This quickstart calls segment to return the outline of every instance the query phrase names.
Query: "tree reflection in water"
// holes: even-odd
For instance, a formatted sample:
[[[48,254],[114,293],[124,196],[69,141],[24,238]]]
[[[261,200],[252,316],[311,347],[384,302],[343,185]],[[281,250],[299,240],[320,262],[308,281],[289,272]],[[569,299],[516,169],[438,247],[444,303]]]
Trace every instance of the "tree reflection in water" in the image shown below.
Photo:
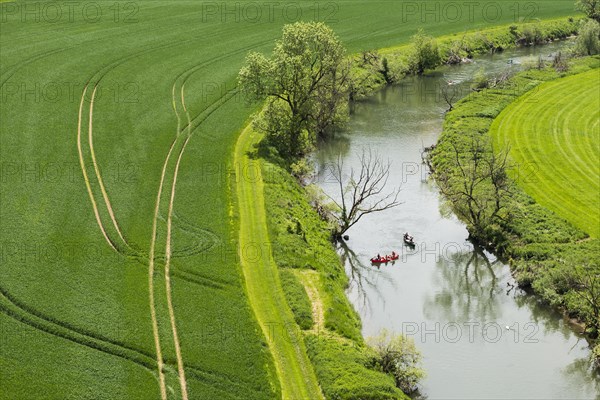
[[[426,317],[433,320],[458,322],[471,320],[484,321],[494,321],[500,316],[496,314],[500,311],[498,295],[503,294],[504,290],[498,283],[496,267],[502,265],[499,260],[491,260],[481,248],[474,246],[470,249],[461,251],[441,257],[438,261],[436,270],[438,274],[433,278],[438,288],[437,293],[426,298],[424,305],[424,313]]]
[[[573,386],[580,387],[593,387],[596,393],[600,393],[600,370],[593,367],[589,358],[578,358],[562,369],[561,372],[568,382],[572,382]]]
[[[392,288],[397,289],[397,285],[393,279],[381,271],[379,267],[375,268],[369,265],[364,264],[355,252],[344,242],[340,242],[337,247],[338,252],[345,267],[349,281],[348,292],[355,292],[357,297],[357,301],[352,303],[356,306],[360,305],[358,312],[363,316],[365,312],[372,313],[371,296],[376,295],[380,303],[385,307],[386,299],[379,287],[380,279],[390,284]]]

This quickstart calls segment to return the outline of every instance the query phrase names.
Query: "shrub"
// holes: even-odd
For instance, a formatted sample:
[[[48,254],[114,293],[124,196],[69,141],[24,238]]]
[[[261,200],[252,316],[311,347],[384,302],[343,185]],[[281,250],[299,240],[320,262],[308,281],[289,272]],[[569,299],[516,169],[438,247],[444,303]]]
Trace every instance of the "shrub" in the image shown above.
[[[373,349],[376,354],[376,364],[378,368],[394,377],[397,386],[406,393],[411,393],[416,391],[418,383],[426,375],[421,366],[421,360],[422,356],[416,348],[413,340],[401,334],[397,335],[390,334],[386,329],[383,329],[378,336],[368,338],[367,343]]]
[[[600,3],[596,0],[576,0],[576,8],[583,12],[590,18],[600,22]]]
[[[546,40],[546,37],[542,31],[541,27],[539,23],[531,23],[526,25],[522,28],[521,35],[519,41],[521,44],[528,45],[532,45],[539,44]]]
[[[437,43],[437,41],[432,37],[426,35],[422,29],[419,29],[417,33],[411,38],[411,50],[409,54],[409,60],[408,64],[410,72],[417,74],[422,74],[425,70],[437,67],[441,62],[441,58]]]
[[[553,60],[552,65],[555,70],[560,73],[568,71],[569,67],[568,61],[566,56],[560,51],[554,56]]]
[[[580,31],[576,41],[575,52],[580,55],[588,56],[593,55],[600,53],[600,25],[597,21],[593,20],[589,20],[584,23]]]
[[[473,81],[472,88],[476,90],[486,89],[489,85],[489,81],[483,69],[480,69],[476,74]]]

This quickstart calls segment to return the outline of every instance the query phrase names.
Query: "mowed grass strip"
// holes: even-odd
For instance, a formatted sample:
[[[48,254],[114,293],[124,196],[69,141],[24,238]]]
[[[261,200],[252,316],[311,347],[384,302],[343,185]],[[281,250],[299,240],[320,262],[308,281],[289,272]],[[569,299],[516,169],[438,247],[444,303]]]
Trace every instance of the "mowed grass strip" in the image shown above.
[[[518,184],[537,201],[594,237],[600,237],[600,68],[546,83],[520,97],[503,111],[495,120],[490,130],[496,147],[510,146],[510,157],[517,166],[516,171],[530,171],[526,174],[515,175]]]
[[[280,382],[283,399],[322,399],[323,397],[311,364],[304,347],[302,337],[287,303],[282,289],[278,270],[272,256],[266,219],[262,177],[259,160],[252,159],[250,154],[263,135],[255,132],[248,125],[241,134],[235,147],[236,185],[240,221],[239,234],[240,257],[249,300],[263,332],[274,360],[276,369]]]

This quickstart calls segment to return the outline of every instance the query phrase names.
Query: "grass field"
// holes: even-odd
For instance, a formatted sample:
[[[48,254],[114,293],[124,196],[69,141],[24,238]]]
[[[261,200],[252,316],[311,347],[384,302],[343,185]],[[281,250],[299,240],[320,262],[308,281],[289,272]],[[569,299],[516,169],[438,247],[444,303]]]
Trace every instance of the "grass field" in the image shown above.
[[[522,172],[527,169],[532,173],[525,177],[518,177],[517,181],[536,201],[560,215],[593,237],[600,237],[600,125],[600,70],[593,70],[588,72],[549,82],[519,98],[502,112],[493,123],[490,131],[497,146],[510,146],[510,156]]]
[[[253,110],[234,93],[236,75],[248,50],[269,51],[285,23],[314,18],[329,23],[352,52],[364,49],[387,47],[406,42],[419,26],[426,26],[429,34],[440,35],[528,18],[550,18],[573,14],[573,3],[561,0],[538,2],[534,10],[528,0],[504,5],[500,16],[491,19],[478,8],[471,22],[465,9],[462,18],[427,17],[402,8],[404,3],[388,1],[298,2],[269,14],[267,5],[259,16],[236,2],[153,1],[143,2],[96,1],[73,4],[50,2],[3,2],[0,6],[0,241],[1,247],[0,288],[0,399],[70,398],[117,399],[235,398],[256,399],[278,398],[281,390],[275,363],[245,292],[236,240],[238,235],[231,218],[233,207],[230,181],[236,136]]]

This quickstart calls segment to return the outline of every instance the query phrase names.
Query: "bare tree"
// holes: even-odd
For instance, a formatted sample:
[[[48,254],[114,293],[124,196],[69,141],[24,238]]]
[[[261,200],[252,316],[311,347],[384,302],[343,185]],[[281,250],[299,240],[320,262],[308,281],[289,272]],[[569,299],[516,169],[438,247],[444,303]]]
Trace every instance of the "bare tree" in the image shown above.
[[[444,85],[440,85],[440,90],[442,98],[443,98],[448,105],[450,107],[447,109],[447,113],[453,110],[453,104],[458,96],[459,94],[459,90],[455,89],[458,87],[448,84]],[[452,90],[448,90],[451,88],[452,86]]]
[[[344,179],[343,172],[343,162],[340,155],[333,169],[332,173],[339,186],[340,201],[328,196],[337,206],[334,216],[338,223],[338,228],[334,235],[339,238],[365,215],[386,210],[395,207],[400,204],[398,200],[400,191],[399,187],[386,195],[382,194],[389,178],[391,162],[384,163],[378,155],[370,149],[367,151],[363,150],[360,159],[361,167],[358,173],[352,168],[348,180]]]
[[[454,173],[445,172],[437,175],[440,189],[445,198],[450,201],[457,215],[472,227],[476,236],[487,226],[495,221],[505,207],[506,200],[512,191],[511,182],[506,173],[508,161],[508,149],[496,152],[489,143],[478,135],[475,135],[466,149],[461,149],[454,143],[450,143],[454,151]]]

